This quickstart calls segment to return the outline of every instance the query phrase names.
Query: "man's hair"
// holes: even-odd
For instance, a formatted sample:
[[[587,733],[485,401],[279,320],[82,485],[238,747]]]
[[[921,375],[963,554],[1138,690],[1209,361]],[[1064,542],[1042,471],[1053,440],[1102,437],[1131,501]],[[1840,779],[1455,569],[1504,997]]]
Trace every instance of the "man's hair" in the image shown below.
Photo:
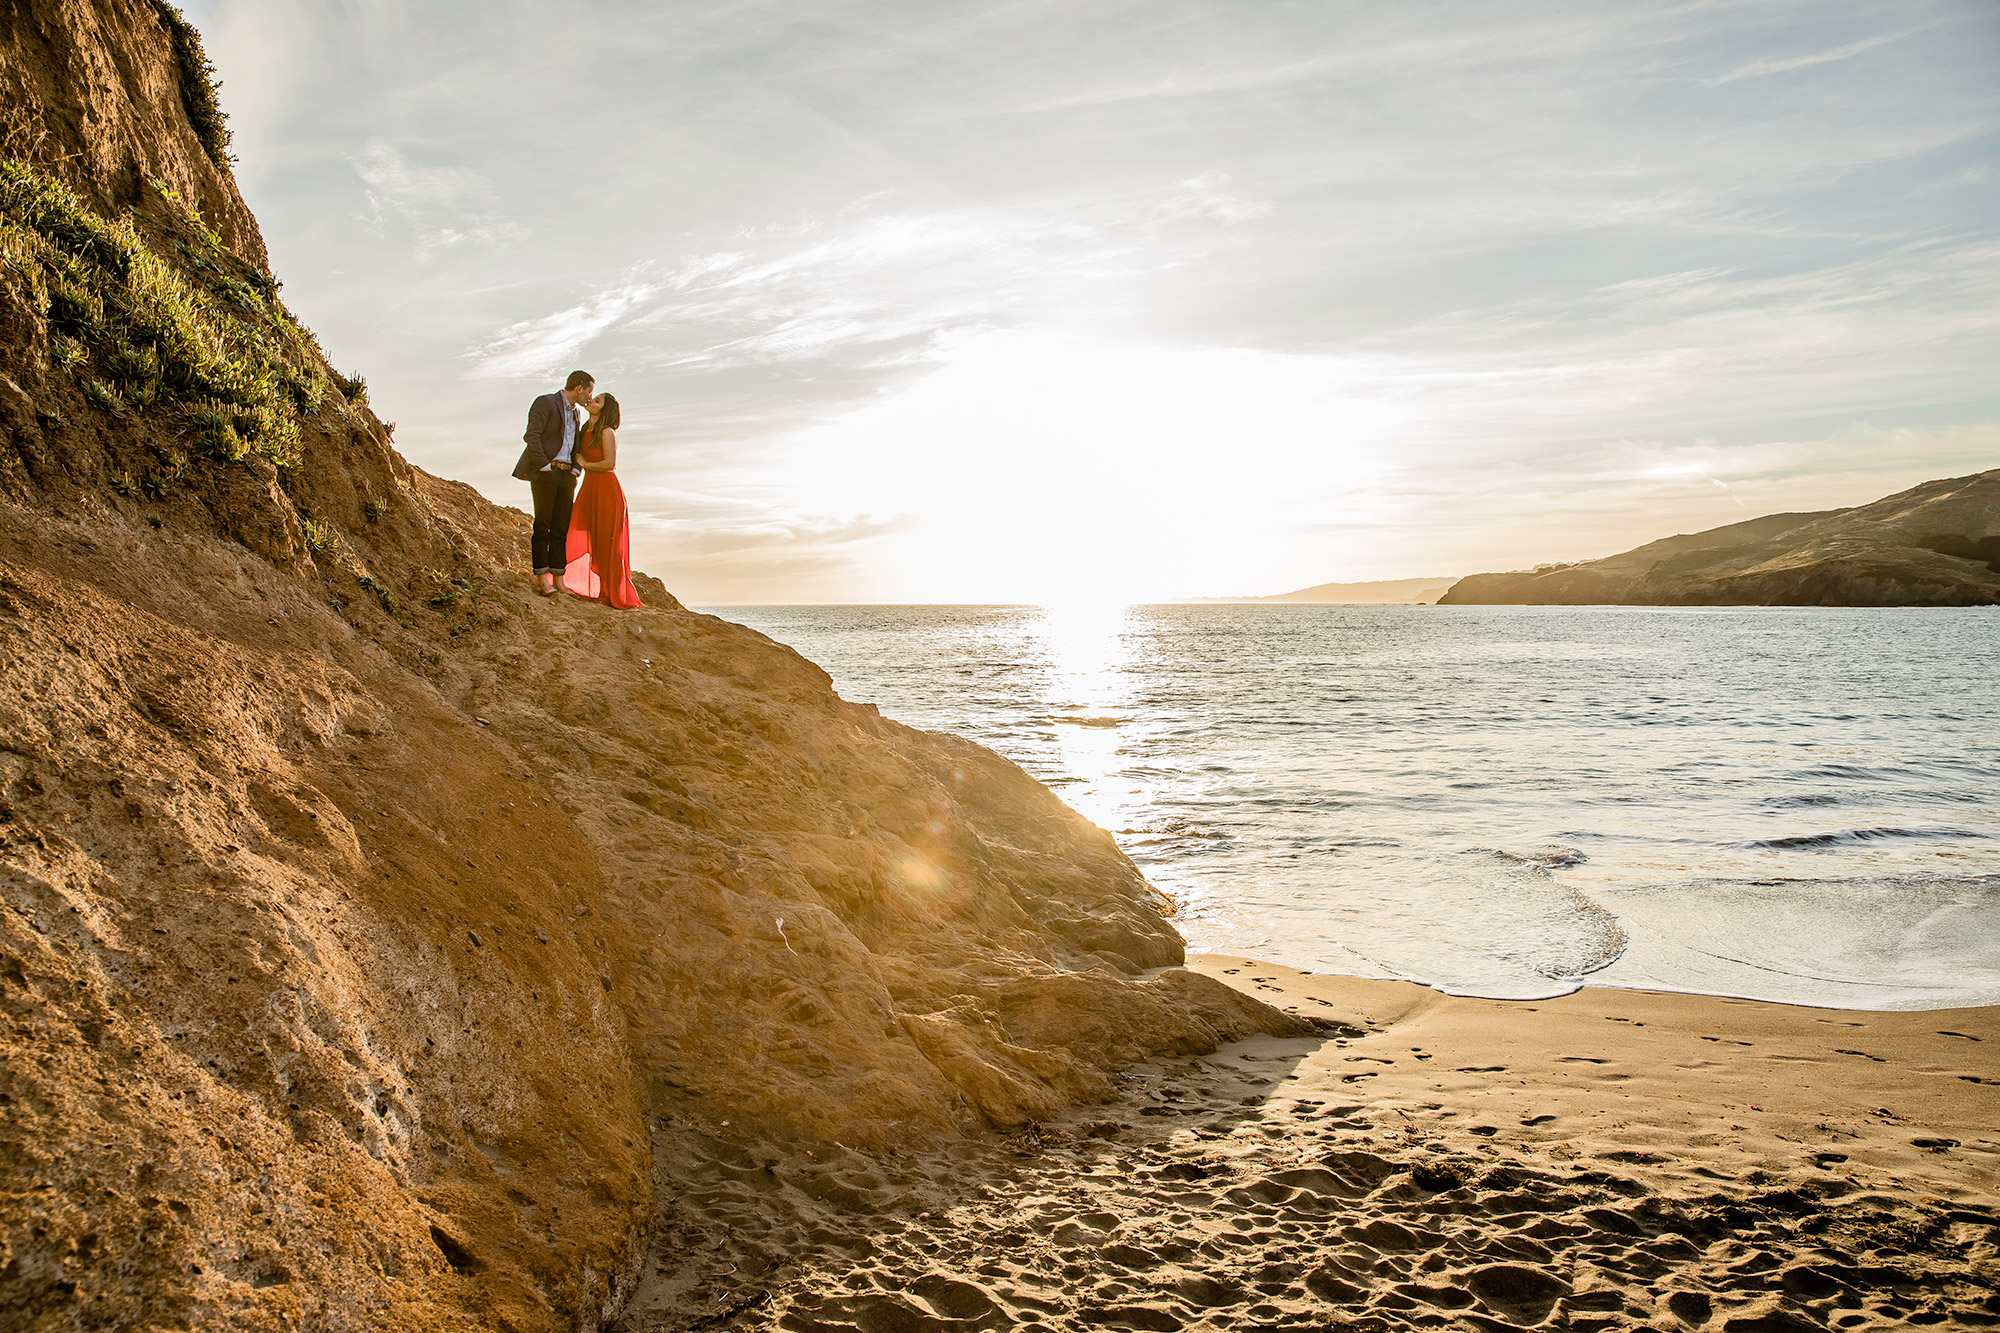
[[[586,385],[594,385],[594,376],[587,372],[577,370],[570,373],[565,384],[565,391]]]

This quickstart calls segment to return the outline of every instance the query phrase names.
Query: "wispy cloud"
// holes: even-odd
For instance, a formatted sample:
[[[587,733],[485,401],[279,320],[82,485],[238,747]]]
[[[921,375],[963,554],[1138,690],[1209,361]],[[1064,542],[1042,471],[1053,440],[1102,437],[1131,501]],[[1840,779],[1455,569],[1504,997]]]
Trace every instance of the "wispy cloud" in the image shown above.
[[[1791,72],[1811,67],[1843,61],[1909,35],[1907,31],[1874,36],[1833,48],[1790,57],[1767,57],[1745,64],[1721,75],[1703,80],[1701,86],[1713,88],[1741,80]]]
[[[1027,115],[1108,107],[1123,103],[1256,93],[1337,78],[1352,79],[1385,74],[1400,78],[1415,67],[1437,73],[1462,67],[1518,61],[1553,62],[1631,39],[1631,22],[1600,19],[1490,25],[1475,22],[1449,24],[1413,33],[1393,25],[1353,34],[1337,50],[1277,61],[1228,57],[1227,52],[1204,52],[1198,62],[1144,78],[1061,92],[1032,95],[966,108],[953,114]]]
[[[1609,284],[1584,292],[1452,313],[1377,341],[1415,362],[1468,374],[1457,390],[1441,384],[1438,391],[1467,393],[1478,416],[1492,420],[1495,383],[1540,414],[1546,428],[1563,419],[1590,431],[1608,417],[1688,425],[1804,417],[1933,400],[1970,363],[2000,345],[2000,237],[1915,243],[1845,263],[1786,273],[1709,268]]]
[[[379,235],[393,222],[407,227],[414,235],[416,253],[421,259],[434,250],[523,239],[527,232],[520,225],[496,213],[492,187],[482,175],[461,167],[417,165],[386,140],[376,139],[346,160],[362,184],[367,210],[361,219]]]
[[[830,218],[741,232],[732,248],[640,265],[612,288],[550,315],[504,328],[471,353],[474,376],[501,379],[551,369],[593,341],[619,335],[615,356],[630,372],[646,366],[707,371],[842,359],[887,372],[925,359],[935,342],[978,328],[1074,315],[1087,308],[1093,290],[1104,303],[1163,264],[1193,258],[1225,243],[1230,229],[1268,214],[1270,206],[1231,190],[1227,175],[1209,174],[1117,197],[1074,197],[932,212],[839,209]]]
[[[550,315],[508,326],[482,347],[468,354],[474,363],[469,373],[476,379],[509,379],[558,373],[588,343],[657,291],[657,285],[644,282],[624,282]]]

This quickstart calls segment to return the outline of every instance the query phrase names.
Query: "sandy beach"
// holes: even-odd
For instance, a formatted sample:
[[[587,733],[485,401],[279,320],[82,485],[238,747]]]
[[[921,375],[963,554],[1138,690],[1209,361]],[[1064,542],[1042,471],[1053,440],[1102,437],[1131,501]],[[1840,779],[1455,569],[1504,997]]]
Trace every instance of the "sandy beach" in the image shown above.
[[[719,1135],[661,1170],[680,1183],[678,1245],[699,1262],[651,1278],[624,1318],[634,1331],[729,1326],[813,1330],[1600,1328],[1764,1330],[1999,1325],[2000,1011],[1850,1012],[1607,988],[1531,1004],[1451,997],[1412,984],[1315,975],[1212,954],[1191,967],[1329,1024],[1321,1040],[1250,1039],[1204,1056],[1157,1061],[1130,1071],[1120,1098],[1020,1133],[904,1157],[727,1148]]]

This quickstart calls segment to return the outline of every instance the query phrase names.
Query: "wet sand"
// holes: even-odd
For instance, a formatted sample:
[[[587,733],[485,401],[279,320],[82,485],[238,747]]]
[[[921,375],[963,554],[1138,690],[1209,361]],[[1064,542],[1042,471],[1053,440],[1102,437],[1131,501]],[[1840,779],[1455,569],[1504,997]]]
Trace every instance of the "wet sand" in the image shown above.
[[[1321,1040],[1252,1039],[1204,1056],[1159,1060],[1130,1072],[1122,1097],[1022,1132],[899,1157],[709,1144],[660,1165],[681,1188],[677,1244],[695,1262],[654,1276],[623,1320],[629,1330],[733,1327],[878,1332],[959,1329],[1661,1329],[1773,1330],[2000,1326],[2000,1008],[1897,1013],[1821,1010],[1706,997],[1604,989],[1528,1004],[1449,997],[1412,984],[1312,975],[1214,954],[1190,966],[1329,1025]]]

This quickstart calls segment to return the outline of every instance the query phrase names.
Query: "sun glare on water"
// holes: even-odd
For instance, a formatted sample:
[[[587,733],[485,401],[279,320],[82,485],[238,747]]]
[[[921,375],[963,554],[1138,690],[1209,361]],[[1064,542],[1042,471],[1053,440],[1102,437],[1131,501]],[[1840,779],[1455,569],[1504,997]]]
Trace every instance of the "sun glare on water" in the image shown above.
[[[1063,800],[1101,826],[1115,828],[1123,823],[1120,813],[1132,794],[1117,785],[1127,729],[1135,717],[1130,607],[1105,601],[1073,601],[1043,607],[1035,630],[1052,674],[1046,696],[1051,702],[1050,725],[1061,755]]]

